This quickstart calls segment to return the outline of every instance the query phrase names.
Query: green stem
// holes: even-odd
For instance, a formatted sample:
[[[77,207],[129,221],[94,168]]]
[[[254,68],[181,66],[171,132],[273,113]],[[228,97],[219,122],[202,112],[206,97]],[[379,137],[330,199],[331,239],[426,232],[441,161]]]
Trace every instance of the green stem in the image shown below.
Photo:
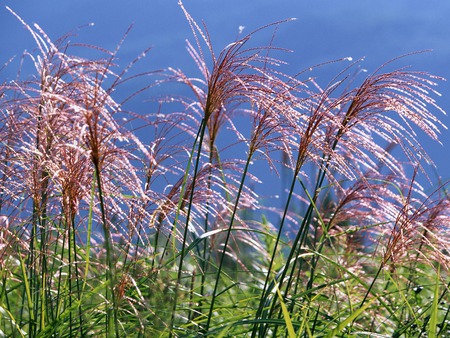
[[[193,319],[202,316],[203,311],[202,306],[203,308],[203,299],[205,296],[206,272],[208,267],[207,263],[209,260],[210,253],[208,249],[208,242],[206,237],[203,246],[203,250],[201,258],[201,270],[200,293],[200,300],[199,298],[197,309],[193,316]],[[208,231],[209,214],[210,206],[209,199],[206,203],[206,214],[204,224],[204,233],[207,233]],[[209,150],[210,148],[209,157],[209,162],[211,166],[213,161],[214,147],[214,142],[210,140]],[[211,187],[211,170],[208,179],[208,192]],[[219,166],[220,164],[220,158],[219,160]],[[223,175],[223,171],[221,170],[221,171]]]
[[[278,286],[281,289],[283,282],[287,275],[291,262],[293,261],[289,278],[286,284],[285,291],[286,295],[292,283],[295,268],[297,261],[292,259],[298,254],[305,240],[308,226],[312,217],[315,204],[317,200],[319,190],[322,185],[324,180],[327,167],[319,172],[318,177],[315,188],[315,193],[310,201],[309,205],[299,229],[293,243],[284,267],[281,274],[279,278],[277,278]],[[271,316],[275,308],[276,301],[273,301],[271,308],[269,312],[269,317]],[[298,172],[296,172],[293,178],[293,182],[298,179]],[[253,332],[252,337],[255,337],[256,333],[255,327]],[[302,182],[301,183],[305,190],[306,189]],[[290,186],[294,187],[294,183]],[[329,163],[329,157],[327,162]],[[289,207],[286,205],[286,209]]]
[[[190,153],[189,158],[182,182],[181,189],[179,196],[180,196],[177,206],[175,217],[173,223],[173,228],[172,232],[175,232],[183,201],[190,169],[196,146],[202,132],[203,126],[206,123],[203,119],[199,128]],[[162,261],[166,254],[166,251],[170,241],[171,235],[170,233],[165,245],[161,256],[159,265],[162,266]],[[175,254],[173,260],[175,262]],[[190,208],[190,205],[187,207]],[[159,235],[159,232],[156,233]],[[195,174],[194,179],[195,181]],[[153,264],[152,267],[153,269]]]
[[[198,139],[198,144],[197,155],[194,170],[187,212],[180,255],[180,260],[178,270],[173,303],[169,337],[172,337],[178,299],[179,287],[181,281],[183,264],[184,258],[186,254],[186,244],[189,224],[195,187],[196,179],[198,171],[201,154],[201,149],[206,128],[206,120],[202,119],[196,139],[194,143],[194,146],[190,156],[188,166],[186,170],[178,203],[176,216],[174,222],[174,232],[184,197],[184,192],[186,188],[187,179],[195,147]]]
[[[72,228],[72,233],[73,249],[74,259],[73,263],[75,271],[75,279],[77,296],[78,308],[78,313],[80,329],[80,336],[84,336],[82,316],[81,297],[80,281],[80,277],[78,269],[77,256],[76,230],[75,225],[75,216],[73,213],[70,218],[70,225],[69,229]],[[70,242],[70,237],[69,240]]]
[[[106,311],[107,315],[107,336],[113,337],[113,334],[110,330],[110,328],[114,327],[116,337],[119,337],[118,323],[117,318],[117,308],[116,299],[114,291],[116,273],[115,272],[115,266],[113,260],[113,252],[112,240],[111,236],[110,227],[107,222],[105,205],[104,203],[102,185],[100,175],[100,170],[98,162],[94,160],[95,173],[100,204],[103,231],[105,236],[105,241],[106,257],[108,268],[106,272],[107,284],[109,284],[111,296],[112,308],[108,303]],[[108,293],[106,298],[108,301]]]
[[[268,285],[271,278],[271,273],[273,265],[277,251],[278,245],[280,241],[282,232],[287,215],[290,203],[293,193],[295,187],[296,179],[296,174],[291,183],[282,218],[280,224],[271,258],[265,280],[264,286],[262,290],[260,302],[256,314],[256,319],[260,317],[269,294],[266,294]],[[253,328],[252,334],[252,338],[256,337],[257,325],[256,323]]]
[[[205,328],[206,333],[209,329],[209,328],[215,303],[219,283],[225,256],[228,245],[233,224],[237,211],[241,194],[243,190],[245,179],[247,175],[253,153],[250,151],[245,165],[237,195],[230,221],[228,228],[226,232],[226,237],[224,243],[221,257],[217,273],[213,292],[209,312],[207,318],[207,322]]]

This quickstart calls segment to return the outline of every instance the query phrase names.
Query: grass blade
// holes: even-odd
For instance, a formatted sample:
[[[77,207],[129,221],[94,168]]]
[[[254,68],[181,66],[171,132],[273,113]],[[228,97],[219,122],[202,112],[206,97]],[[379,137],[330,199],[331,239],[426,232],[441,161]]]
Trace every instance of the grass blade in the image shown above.
[[[439,265],[436,272],[435,285],[433,297],[433,302],[431,308],[431,313],[430,317],[428,330],[427,335],[427,337],[432,338],[433,338],[437,337],[438,323],[438,318],[439,300],[440,272],[440,267]]]
[[[296,336],[294,328],[292,324],[292,320],[290,316],[290,314],[283,299],[283,297],[279,289],[277,284],[275,284],[276,291],[279,299],[282,310],[283,315],[288,333],[288,337],[291,338],[295,338]]]

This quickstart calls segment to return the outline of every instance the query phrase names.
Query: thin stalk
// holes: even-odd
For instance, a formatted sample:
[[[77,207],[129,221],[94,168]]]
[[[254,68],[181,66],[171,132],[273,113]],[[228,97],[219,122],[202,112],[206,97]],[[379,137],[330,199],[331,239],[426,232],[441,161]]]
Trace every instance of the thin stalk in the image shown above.
[[[72,326],[72,263],[71,232],[71,227],[69,226],[67,230],[68,232],[67,240],[68,248],[68,288],[69,292],[68,296],[69,308],[69,335],[71,336],[73,335]]]
[[[107,315],[107,322],[106,331],[108,337],[113,337],[113,333],[109,329],[113,327],[115,328],[115,333],[116,337],[119,337],[119,331],[117,317],[117,307],[114,290],[115,282],[115,266],[113,260],[112,244],[112,240],[110,231],[110,227],[107,223],[106,217],[106,213],[103,196],[102,185],[100,175],[100,170],[98,161],[94,161],[95,173],[97,184],[98,193],[100,204],[103,231],[105,236],[105,241],[106,257],[108,268],[106,272],[107,284],[109,283],[110,290],[111,294],[111,298],[113,309],[108,303],[106,311]],[[108,301],[108,293],[106,298]]]
[[[194,312],[193,321],[197,317],[201,317],[203,311],[202,308],[204,295],[205,291],[204,292],[205,287],[207,270],[207,263],[209,260],[209,256],[208,243],[207,238],[205,238],[203,247],[203,251],[201,259],[201,268],[200,295],[200,300],[199,298],[196,314]],[[209,199],[206,203],[206,214],[204,224],[204,233],[207,233],[208,231],[209,214],[210,206]],[[209,162],[211,165],[213,161],[214,147],[213,141],[211,139],[209,147],[210,150],[209,155]],[[208,177],[208,192],[211,186],[211,171]],[[222,174],[224,172],[221,170]]]
[[[322,186],[329,168],[332,154],[327,155],[323,154],[322,159],[323,166],[321,168],[317,176],[316,184],[314,190],[314,195],[311,197],[307,192],[306,188],[301,180],[299,180],[304,190],[308,195],[310,202],[300,229],[297,235],[291,250],[285,267],[286,271],[291,260],[294,256],[293,253],[296,249],[298,252],[301,248],[306,238],[307,231],[305,230],[310,221]],[[340,139],[344,133],[344,129],[348,121],[348,116],[352,110],[353,102],[350,106],[341,128],[337,131],[335,139],[331,146],[331,151],[335,150]],[[286,294],[292,283],[293,274],[291,274],[286,287]],[[293,261],[292,271],[294,271],[297,260]],[[285,276],[283,272],[283,278],[279,280],[281,284]],[[297,175],[293,178],[296,179]]]
[[[292,258],[299,256],[306,239],[308,231],[307,230],[310,223],[313,215],[313,211],[317,209],[315,206],[318,198],[319,192],[325,178],[325,173],[327,168],[320,171],[316,183],[314,196],[309,195],[305,186],[300,179],[300,183],[307,194],[310,200],[305,216],[303,220],[299,231],[295,239],[288,257],[282,276],[280,280],[280,284],[283,283],[284,279],[286,276],[287,269],[291,261],[292,261],[291,273],[290,273],[285,289],[285,294],[287,294],[289,289],[290,289],[294,279],[295,270],[297,265],[298,260]],[[310,277],[311,279],[314,277]]]
[[[69,281],[69,308],[72,309],[73,301],[72,292],[73,287],[72,282],[72,264],[74,269],[75,279],[75,285],[77,298],[78,318],[79,323],[80,327],[80,335],[83,336],[82,314],[81,305],[81,293],[79,281],[80,278],[76,260],[77,260],[77,247],[76,238],[75,219],[75,215],[73,214],[68,216],[69,224],[66,223],[68,234],[67,238],[68,244],[68,253]],[[70,323],[69,328],[70,333],[72,334],[72,310],[71,310],[69,314]],[[73,250],[73,256],[71,255]]]
[[[57,306],[54,305],[59,303],[58,302],[59,295],[57,291],[56,296],[51,287],[49,287],[46,292],[46,304],[48,315],[47,313],[48,318],[48,322],[51,323],[55,322],[57,316],[56,312]],[[60,268],[62,260],[59,255],[58,250],[60,246],[57,241],[53,242],[52,251],[50,255],[51,259],[51,265],[49,269],[54,276],[58,276],[58,272]],[[62,218],[56,228],[58,232],[62,227],[61,223]],[[54,283],[55,286],[58,286],[58,283]],[[54,285],[51,281],[51,286]]]
[[[300,249],[305,238],[307,233],[306,229],[312,214],[313,209],[311,203],[307,210],[304,218],[300,226],[300,228],[294,241],[292,245],[292,249],[290,251],[281,275],[278,280],[280,290],[284,280],[286,278],[290,263],[294,260],[291,268],[291,272],[287,283],[285,288],[285,292],[284,299],[291,285],[297,260],[292,258],[297,256]],[[269,312],[269,317],[271,317],[275,307],[276,302],[272,302],[271,308]],[[281,311],[279,315],[281,316]]]
[[[301,181],[302,186],[316,213],[323,230],[323,235],[319,242],[319,247],[315,251],[320,254],[324,246],[326,238],[328,234],[328,228],[326,227],[321,215],[317,207],[315,202],[302,182]],[[312,258],[311,262],[310,277],[306,289],[306,291],[310,290],[312,287],[314,279],[314,273],[320,257],[320,255],[317,255]],[[316,225],[316,229],[314,237],[315,244],[312,246],[314,247],[316,246],[317,234],[317,229],[318,225]],[[304,239],[301,241],[304,242]],[[315,188],[318,189],[318,187]]]
[[[81,304],[81,296],[80,279],[80,275],[78,270],[77,255],[78,257],[77,248],[76,238],[75,219],[75,215],[72,215],[71,223],[73,228],[72,235],[73,244],[74,256],[75,260],[74,263],[75,273],[76,289],[77,295],[78,309],[78,313],[80,329],[80,336],[84,336],[83,328],[83,324],[82,313],[83,315]]]
[[[441,331],[446,328],[448,328],[448,322],[447,318],[449,317],[450,311],[450,306],[448,306],[445,313],[444,317],[442,319],[438,334],[438,338],[441,334]],[[440,303],[441,303],[450,286],[450,283],[448,283],[446,287],[444,289],[440,297],[439,302]]]
[[[371,283],[367,290],[365,295],[359,306],[360,309],[365,303],[374,286],[376,281],[377,281],[378,277],[385,265],[383,261],[380,265],[380,266],[376,273],[374,278],[373,278]]]
[[[87,279],[89,274],[90,260],[91,237],[92,233],[93,210],[94,206],[96,179],[96,175],[94,171],[94,176],[92,182],[91,190],[89,207],[87,223],[87,235],[85,249],[86,254],[85,256],[85,260],[84,279],[79,301],[81,307],[81,302],[87,285]]]
[[[283,214],[280,224],[271,258],[269,264],[263,289],[262,288],[261,296],[257,312],[256,311],[255,320],[259,318],[264,308],[264,305],[269,294],[266,295],[267,288],[271,279],[271,273],[277,250],[281,237],[282,231],[287,215],[290,203],[293,193],[295,186],[296,181],[295,176],[291,183]],[[252,338],[256,336],[257,325],[255,324],[252,331]]]
[[[286,263],[280,276],[278,279],[279,287],[281,289],[284,279],[286,278],[289,266],[293,259],[301,248],[301,247],[305,240],[307,231],[306,230],[312,216],[314,208],[315,203],[318,197],[318,193],[320,186],[322,186],[325,175],[325,170],[322,170],[319,174],[316,183],[315,194],[312,198],[299,229],[293,243],[287,259],[286,258]],[[294,271],[296,264],[297,260],[294,260],[293,264],[291,268],[291,273],[287,282],[285,290],[285,294],[287,294],[293,279]],[[272,302],[271,308],[269,312],[269,318],[274,310],[275,306],[275,302]],[[252,334],[252,338],[256,336],[256,329],[255,327]],[[298,172],[296,176],[295,174],[292,181],[296,181],[298,178]],[[301,181],[300,182],[305,189],[306,189]],[[294,183],[290,186],[294,187]],[[286,205],[286,210],[288,207]]]
[[[201,124],[199,129],[199,133],[194,143],[194,148],[198,138],[199,138],[197,154],[194,170],[187,213],[181,249],[180,254],[180,259],[175,289],[175,293],[173,303],[169,337],[172,337],[172,333],[175,319],[177,303],[178,300],[179,286],[181,282],[183,263],[185,255],[188,229],[192,207],[193,198],[194,194],[196,178],[198,171],[201,154],[201,149],[206,128],[206,120],[202,118]],[[182,189],[180,194],[180,198],[178,204],[177,214],[174,223],[174,228],[175,228],[179,213],[180,208],[184,198],[184,192],[186,185],[189,170],[191,161],[194,152],[192,150],[188,165],[183,182]]]
[[[63,310],[63,306],[60,299],[61,299],[61,292],[62,278],[63,274],[62,272],[64,264],[63,265],[65,253],[64,245],[62,245],[61,248],[61,253],[59,257],[61,263],[59,267],[58,285],[57,289],[56,298],[56,316],[55,320],[58,320],[60,315],[61,314]],[[66,231],[64,231],[62,241],[62,243],[65,243],[66,239]],[[55,334],[56,332],[56,325],[55,327]],[[55,252],[56,254],[56,249]]]
[[[176,225],[178,222],[178,220],[183,201],[183,198],[185,193],[187,181],[189,174],[190,169],[196,146],[201,133],[202,132],[203,124],[207,122],[202,121],[197,133],[194,143],[192,147],[187,165],[184,175],[183,180],[181,187],[180,196],[177,206],[175,217],[173,223],[173,233],[175,230]],[[168,238],[164,247],[163,253],[162,253],[160,261],[160,266],[162,265],[162,261],[164,257],[171,238],[171,234],[169,234]],[[156,235],[159,235],[158,231]],[[175,262],[175,256],[173,260]],[[190,208],[190,203],[188,207]]]
[[[153,271],[155,267],[155,265],[157,254],[159,238],[161,223],[162,222],[158,221],[159,224],[156,224],[156,230],[154,242],[154,251],[155,253],[152,260],[151,266],[151,270]]]
[[[88,218],[88,222],[87,226],[88,226],[87,232],[86,245],[85,249],[86,251],[86,256],[85,260],[86,264],[85,273],[85,279],[87,275],[88,275],[90,259],[91,239],[92,234],[93,212],[95,193],[96,177],[94,177],[92,181],[91,192],[90,196],[91,196],[89,205]],[[94,171],[94,176],[96,176],[96,174]],[[85,286],[84,284],[83,288],[83,290]]]
[[[33,203],[33,214],[32,227],[30,239],[30,248],[26,264],[26,268],[28,271],[28,279],[24,274],[25,284],[25,288],[26,288],[29,308],[28,331],[30,335],[36,335],[36,326],[35,319],[37,314],[34,307],[37,303],[38,299],[31,295],[39,294],[36,289],[35,291],[35,287],[38,283],[36,279],[37,274],[35,270],[35,252],[37,245],[36,241],[37,227],[37,208],[34,201]],[[24,291],[23,299],[25,299],[25,289]],[[22,306],[22,310],[25,308]],[[21,318],[22,316],[22,311],[21,312]]]
[[[226,232],[226,236],[223,247],[221,258],[219,264],[217,273],[215,281],[214,289],[212,295],[209,311],[207,318],[207,322],[205,328],[206,333],[209,329],[215,302],[220,278],[228,244],[230,237],[233,224],[237,211],[241,195],[250,164],[253,153],[250,151],[245,165],[235,202],[228,228]]]
[[[40,290],[37,290],[37,293],[40,293],[40,320],[39,330],[41,331],[45,329],[46,309],[46,304],[47,298],[45,294],[47,287],[46,281],[47,281],[48,268],[47,263],[48,255],[48,249],[49,235],[47,227],[47,189],[49,176],[46,170],[42,175],[42,180],[44,185],[42,195],[41,197],[42,199],[41,205],[42,215],[39,216],[39,221],[41,230],[40,233],[40,238],[41,272],[40,270],[41,278],[40,284],[41,282]],[[36,306],[37,312],[39,310]]]
[[[27,267],[21,255],[20,248],[18,258],[19,258],[22,275],[22,276],[24,283],[24,291],[23,291],[26,296],[23,297],[23,302],[27,301],[27,305],[29,313],[29,317],[28,322],[30,337],[31,335],[32,337],[31,332],[35,333],[35,313],[33,308],[33,304],[32,291],[30,283],[31,279],[29,280],[26,270]],[[21,312],[21,317],[22,315],[22,310]],[[25,308],[25,306],[21,309]]]

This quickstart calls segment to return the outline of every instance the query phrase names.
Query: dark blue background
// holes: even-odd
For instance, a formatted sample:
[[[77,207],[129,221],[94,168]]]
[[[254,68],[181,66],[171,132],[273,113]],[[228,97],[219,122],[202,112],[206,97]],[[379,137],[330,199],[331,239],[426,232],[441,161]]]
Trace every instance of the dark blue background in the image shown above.
[[[450,79],[450,1],[396,0],[284,0],[280,1],[268,0],[255,1],[245,0],[184,0],[185,7],[199,23],[203,19],[207,25],[217,51],[235,39],[240,25],[246,27],[244,33],[271,22],[292,17],[298,19],[280,27],[275,44],[295,51],[282,57],[290,63],[286,71],[293,74],[318,63],[348,56],[355,58],[366,57],[362,66],[371,72],[385,62],[402,54],[430,48],[433,52],[413,56],[396,62],[397,67],[412,65],[414,70],[424,70]],[[153,46],[151,53],[139,66],[139,71],[154,70],[171,66],[188,72],[195,67],[185,48],[185,39],[193,40],[190,29],[176,0],[84,0],[70,1],[62,0],[8,1],[0,1],[0,61],[3,65],[13,54],[20,56],[24,49],[33,49],[35,45],[30,35],[18,21],[6,10],[5,5],[9,6],[29,24],[36,22],[54,39],[81,25],[94,22],[94,26],[80,29],[73,41],[94,44],[113,50],[130,24],[135,24],[119,55],[120,61],[125,65],[149,46]],[[423,140],[425,148],[436,163],[438,172],[443,179],[450,179],[450,156],[450,131],[442,130],[442,146],[427,139]],[[445,110],[450,112],[450,85],[446,82],[440,84],[438,90],[444,95],[437,101]],[[324,86],[335,74],[339,68],[325,68],[314,73]],[[18,60],[0,74],[0,82],[8,78],[13,78],[18,64]],[[255,44],[266,44],[270,36],[270,32],[254,36]],[[440,116],[446,125],[450,125],[450,117]],[[430,169],[430,177],[437,182],[435,175]]]

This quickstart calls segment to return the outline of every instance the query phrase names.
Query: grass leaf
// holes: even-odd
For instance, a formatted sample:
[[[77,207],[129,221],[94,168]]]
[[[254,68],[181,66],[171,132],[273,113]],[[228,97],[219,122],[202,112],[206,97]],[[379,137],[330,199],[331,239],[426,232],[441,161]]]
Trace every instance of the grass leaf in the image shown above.
[[[346,319],[338,324],[338,326],[331,331],[329,333],[326,337],[329,338],[335,337],[338,334],[342,332],[345,328],[346,326],[350,324],[369,307],[370,307],[370,305],[378,299],[374,298],[367,302],[362,306],[355,311],[350,314]]]
[[[430,311],[431,312],[430,317],[427,335],[428,337],[433,338],[437,337],[438,323],[439,298],[440,298],[439,294],[440,278],[440,266],[437,267],[437,268],[435,280],[435,284],[433,296],[433,302]]]
[[[288,333],[288,337],[291,338],[295,338],[296,336],[294,328],[292,324],[292,320],[290,316],[290,314],[283,299],[283,297],[278,287],[278,283],[275,283],[275,287],[280,303],[282,310],[284,320],[286,324],[286,326]]]

